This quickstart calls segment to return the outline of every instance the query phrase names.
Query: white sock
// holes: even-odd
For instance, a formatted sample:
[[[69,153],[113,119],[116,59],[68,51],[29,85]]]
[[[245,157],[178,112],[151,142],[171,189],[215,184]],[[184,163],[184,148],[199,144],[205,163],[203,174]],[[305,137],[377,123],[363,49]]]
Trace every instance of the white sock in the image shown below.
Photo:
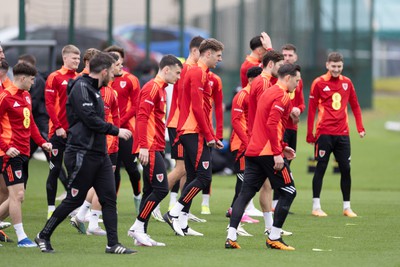
[[[271,230],[271,232],[269,236],[269,239],[272,240],[276,240],[280,238],[281,238],[281,233],[282,229],[280,228],[275,227],[273,226]]]
[[[181,229],[186,229],[188,226],[188,213],[184,212],[180,212],[179,218],[179,222]]]
[[[169,212],[171,216],[177,217],[181,214],[180,213],[184,207],[181,203],[177,202],[176,202],[172,209]]]
[[[202,197],[202,204],[200,205],[205,206],[209,206],[210,195],[208,194],[203,194]]]
[[[321,209],[320,198],[313,198],[313,210]]]
[[[48,214],[50,212],[54,212],[55,210],[55,205],[49,205],[48,208]]]
[[[343,201],[343,210],[350,209],[350,201]]]
[[[91,206],[91,203],[85,200],[83,204],[80,207],[76,216],[79,221],[84,221],[85,219],[86,214],[89,210]]]
[[[263,215],[265,223],[265,228],[271,229],[273,224],[273,212],[263,212]]]
[[[91,210],[91,214],[89,218],[89,222],[88,229],[94,230],[99,227],[99,218],[102,214],[102,211],[98,210]]]
[[[27,238],[27,236],[25,232],[24,233],[23,224],[21,223],[19,223],[12,226],[14,227],[18,240],[18,242],[26,238]]]
[[[136,195],[133,196],[135,200],[136,199],[142,199],[142,195],[140,194],[136,196]]]
[[[157,212],[161,213],[160,208],[160,203],[154,208],[153,212]]]
[[[229,227],[228,229],[228,233],[227,238],[233,241],[236,241],[237,239],[237,229],[233,227]]]
[[[278,202],[278,200],[274,200],[273,199],[272,204],[273,209],[275,209]]]
[[[129,230],[133,230],[135,231],[144,233],[144,225],[145,223],[140,221],[136,219],[134,223]]]
[[[170,199],[169,206],[173,206],[177,201],[177,199],[178,193],[172,192],[170,194]]]

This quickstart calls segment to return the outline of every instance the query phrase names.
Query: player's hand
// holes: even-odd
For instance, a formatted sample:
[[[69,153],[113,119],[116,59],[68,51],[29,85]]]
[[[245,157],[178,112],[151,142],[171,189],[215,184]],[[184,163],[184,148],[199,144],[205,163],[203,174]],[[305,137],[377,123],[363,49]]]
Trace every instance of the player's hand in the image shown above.
[[[20,152],[17,148],[13,147],[9,148],[6,152],[6,155],[12,158],[13,158],[19,155],[20,153]]]
[[[291,112],[291,116],[293,113],[293,116],[299,117],[301,113],[300,109],[297,107],[293,107]]]
[[[272,49],[272,42],[270,37],[266,32],[262,32],[261,35],[260,40],[264,49],[269,50],[267,49]]]
[[[312,134],[307,134],[306,141],[307,143],[314,144],[316,141],[316,139],[314,135]]]
[[[288,147],[285,147],[283,151],[284,157],[288,160],[294,160],[292,159],[296,158],[296,153],[294,149],[290,147],[286,146]]]
[[[124,128],[120,128],[119,130],[118,137],[124,139],[124,140],[128,140],[132,135],[132,132],[129,130]]]
[[[61,127],[61,128],[56,129],[56,135],[61,137],[63,138],[67,138],[67,134],[65,130],[63,130],[65,129]]]
[[[364,138],[366,134],[365,131],[363,131],[359,133],[360,138]]]
[[[207,142],[207,146],[210,147],[215,148],[216,146],[216,141],[214,140],[210,140],[212,141]]]
[[[148,164],[149,160],[149,153],[148,149],[144,148],[142,148],[139,150],[139,154],[138,158],[140,162],[143,166],[146,166]]]
[[[282,156],[280,155],[276,155],[278,156],[274,156],[274,160],[275,164],[274,166],[274,170],[281,171],[284,166],[284,160]]]
[[[52,144],[48,142],[47,142],[42,145],[42,149],[43,149],[47,152],[51,152],[52,148]]]
[[[296,115],[292,113],[291,112],[290,117],[292,120],[294,124],[298,124],[299,122],[299,116]]]
[[[217,140],[216,144],[216,148],[219,149],[223,149],[224,147],[224,145],[221,140]]]

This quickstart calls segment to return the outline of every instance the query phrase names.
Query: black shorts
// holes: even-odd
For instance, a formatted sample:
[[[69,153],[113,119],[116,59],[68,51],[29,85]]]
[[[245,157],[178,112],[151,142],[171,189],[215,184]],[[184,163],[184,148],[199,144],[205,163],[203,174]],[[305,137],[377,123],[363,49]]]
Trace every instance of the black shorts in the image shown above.
[[[240,155],[238,157],[238,150],[236,150],[232,152],[235,159],[234,168],[234,172],[237,173],[243,173],[245,168],[245,159],[244,152]]]
[[[168,132],[171,148],[171,158],[177,160],[183,160],[184,158],[184,150],[183,146],[179,140],[175,142],[175,139],[177,135],[176,130],[176,128],[168,128]]]
[[[4,171],[3,170],[3,156],[0,156],[0,172]]]
[[[292,129],[286,129],[284,133],[284,136],[283,141],[287,143],[289,147],[294,148],[292,149],[296,150],[297,144],[297,131]]]
[[[350,136],[320,135],[318,139],[315,144],[314,150],[315,154],[315,160],[320,161],[329,162],[330,154],[333,152],[337,162],[350,162],[351,149],[350,146]]]
[[[52,145],[52,151],[51,156],[53,156],[55,157],[59,155],[64,153],[66,145],[67,139],[68,138],[63,138],[59,136],[57,136],[54,132],[54,134],[50,139],[49,141]]]
[[[256,157],[246,157],[246,167],[244,175],[244,179],[242,187],[242,191],[246,183],[246,187],[250,187],[254,190],[259,191],[264,182],[267,177],[270,181],[272,188],[275,189],[281,188],[283,190],[290,192],[295,191],[294,182],[291,171],[289,165],[285,162],[282,170],[278,171],[274,170],[274,156],[258,156]]]
[[[118,152],[113,153],[109,154],[110,159],[113,166],[116,166],[118,157]]]
[[[2,160],[4,160],[5,167],[3,173],[4,179],[7,187],[8,186],[9,186],[22,183],[26,184],[28,177],[28,161],[29,157],[25,155],[19,155],[19,156],[12,158],[6,157]]]

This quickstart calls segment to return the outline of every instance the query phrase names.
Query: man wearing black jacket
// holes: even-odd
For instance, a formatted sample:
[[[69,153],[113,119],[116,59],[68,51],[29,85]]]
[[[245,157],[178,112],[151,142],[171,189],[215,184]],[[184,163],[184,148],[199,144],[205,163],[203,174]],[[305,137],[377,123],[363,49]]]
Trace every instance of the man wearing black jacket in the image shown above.
[[[108,242],[105,252],[115,254],[132,254],[137,251],[129,249],[118,243],[116,201],[116,194],[114,176],[110,159],[107,153],[106,140],[107,133],[125,139],[130,138],[132,134],[129,130],[117,127],[104,121],[104,104],[100,94],[100,88],[107,85],[112,77],[115,60],[106,53],[99,53],[90,62],[90,73],[70,82],[67,89],[68,97],[66,108],[69,126],[64,161],[68,174],[68,187],[67,196],[56,209],[42,230],[37,236],[35,240],[42,252],[54,252],[50,242],[50,237],[58,225],[67,217],[69,213],[82,204],[89,189],[94,187],[101,203],[105,228],[106,228]]]

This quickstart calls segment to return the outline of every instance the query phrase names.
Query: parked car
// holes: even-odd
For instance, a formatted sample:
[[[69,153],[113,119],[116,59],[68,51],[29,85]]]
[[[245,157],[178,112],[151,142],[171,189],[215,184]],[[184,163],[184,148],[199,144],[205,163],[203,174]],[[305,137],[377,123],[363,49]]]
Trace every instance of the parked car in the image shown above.
[[[63,65],[61,53],[62,49],[68,42],[68,27],[57,27],[45,26],[43,27],[28,27],[26,31],[26,40],[56,40],[57,44],[55,48],[56,60],[56,69]],[[27,47],[21,48],[3,45],[6,57],[11,66],[17,63],[18,57],[21,53],[28,53],[34,55],[37,59],[37,67],[40,72],[50,72],[55,70],[49,69],[49,49],[46,47]],[[107,32],[104,30],[89,28],[77,28],[75,31],[74,44],[80,49],[82,54],[83,54],[86,49],[91,48],[104,49],[107,45]],[[146,57],[145,51],[131,41],[115,36],[113,43],[125,49],[125,60],[124,64],[131,72],[135,72],[140,65],[145,61]],[[18,28],[0,31],[0,41],[3,42],[17,40],[18,36]],[[158,63],[162,55],[157,53],[151,53],[150,60]],[[80,65],[79,70],[83,69],[83,59]]]
[[[164,54],[172,54],[176,56],[187,57],[189,53],[189,45],[192,38],[199,35],[205,38],[209,38],[209,34],[204,30],[192,27],[184,27],[184,55],[180,55],[180,28],[177,26],[151,26],[150,39],[150,50]],[[123,38],[131,41],[138,45],[140,48],[145,49],[146,43],[146,26],[142,25],[134,25],[131,24],[119,26],[114,29],[114,35],[119,36]]]

